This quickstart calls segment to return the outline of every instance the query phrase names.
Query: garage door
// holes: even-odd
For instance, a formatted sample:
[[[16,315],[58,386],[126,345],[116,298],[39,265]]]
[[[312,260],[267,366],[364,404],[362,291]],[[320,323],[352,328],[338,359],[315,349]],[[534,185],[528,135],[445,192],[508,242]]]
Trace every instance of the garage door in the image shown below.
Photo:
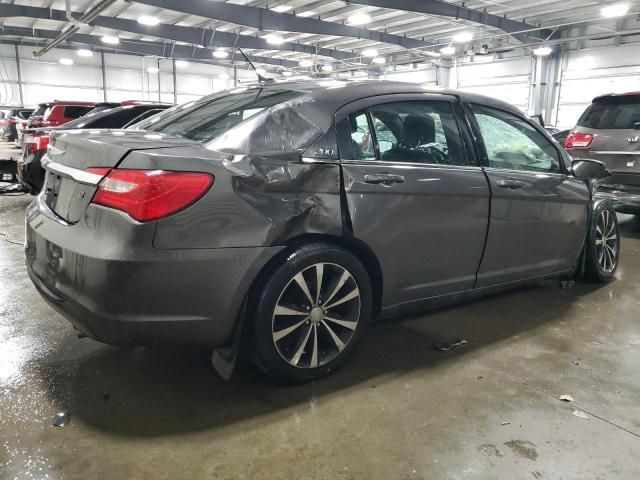
[[[569,52],[564,63],[560,86],[559,102],[555,113],[556,123],[559,127],[571,128],[575,125],[580,115],[596,96],[607,93],[620,93],[632,91],[640,91],[640,46],[622,46],[611,48],[603,48]]]
[[[458,89],[497,98],[512,104],[519,108],[526,113],[529,107],[531,68],[532,64],[530,58],[517,58],[519,59],[500,60],[493,63],[472,63],[458,66]]]

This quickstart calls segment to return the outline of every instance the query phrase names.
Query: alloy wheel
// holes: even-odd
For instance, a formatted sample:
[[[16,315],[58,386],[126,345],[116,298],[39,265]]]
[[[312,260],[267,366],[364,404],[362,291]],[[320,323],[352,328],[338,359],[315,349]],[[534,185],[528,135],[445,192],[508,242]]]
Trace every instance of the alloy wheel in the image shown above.
[[[317,263],[304,269],[291,278],[281,293],[274,309],[272,320],[272,339],[279,354],[289,365],[299,368],[314,368],[324,365],[338,356],[346,347],[354,336],[360,318],[361,300],[358,285],[351,273],[342,266],[331,263]]]
[[[608,210],[603,210],[598,219],[596,226],[596,247],[598,262],[603,270],[608,273],[613,271],[617,264],[618,239],[617,235],[615,218],[612,218],[612,213]]]

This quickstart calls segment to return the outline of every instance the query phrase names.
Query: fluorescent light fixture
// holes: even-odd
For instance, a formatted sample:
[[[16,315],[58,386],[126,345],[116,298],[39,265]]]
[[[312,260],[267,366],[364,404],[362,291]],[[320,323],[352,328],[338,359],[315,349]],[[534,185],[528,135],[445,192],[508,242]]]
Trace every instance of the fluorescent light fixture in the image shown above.
[[[452,40],[457,43],[467,43],[473,40],[473,34],[470,32],[459,32],[461,33],[455,34],[452,38]]]
[[[68,58],[62,58],[58,60],[60,64],[69,66],[74,64],[74,62],[72,59]]]
[[[368,14],[362,13],[357,13],[348,17],[348,23],[351,25],[362,25],[367,24],[371,22],[371,18]]]
[[[160,70],[156,67],[149,67],[145,70],[149,73],[152,74],[157,74],[159,71]]]
[[[321,67],[321,71],[324,72],[328,73],[333,71],[333,66],[331,65],[324,65]]]
[[[281,4],[283,5],[279,5],[271,9],[272,11],[280,13],[286,12],[292,9],[293,8],[291,5]]]
[[[533,54],[537,56],[547,56],[551,54],[553,50],[550,47],[546,46],[542,46],[533,50]]]
[[[301,12],[297,14],[297,16],[304,17],[309,17],[317,15],[317,12],[310,10],[309,11]]]
[[[299,65],[302,67],[309,67],[313,65],[315,63],[311,60],[307,59],[304,59],[299,61]]]
[[[615,4],[604,7],[600,10],[603,17],[609,18],[618,17],[626,15],[629,9],[629,4]]]
[[[288,77],[292,76],[294,74],[290,71],[286,70],[287,71],[283,71],[282,74],[283,76]]]
[[[268,34],[263,37],[267,42],[268,43],[274,45],[279,45],[283,43],[284,39],[280,36],[276,34],[271,33],[269,34]]]
[[[101,38],[101,41],[106,44],[114,45],[119,44],[119,39],[117,36],[107,35],[106,35]]]
[[[189,66],[189,62],[184,60],[176,60],[175,63],[176,67],[179,68],[186,68]]]
[[[386,63],[386,59],[383,57],[375,57],[374,59],[373,57],[372,63],[379,64],[384,64]]]
[[[226,73],[221,73],[218,75],[218,79],[223,80],[227,80],[231,77]]]
[[[437,58],[441,56],[441,53],[429,51],[423,51],[422,53],[427,56],[428,56],[432,57]]]
[[[76,54],[81,57],[91,57],[93,56],[93,52],[91,50],[85,49],[80,49],[76,51]]]
[[[214,58],[220,59],[224,59],[228,57],[229,55],[229,53],[224,50],[220,49],[215,49],[212,54]]]
[[[361,52],[362,56],[367,57],[377,57],[378,53],[379,52],[375,49],[373,48],[370,48],[366,49]]]
[[[456,52],[456,48],[450,45],[449,46],[443,47],[440,51],[441,54],[444,55],[450,56],[455,54]]]
[[[150,26],[154,26],[159,24],[159,20],[157,17],[146,15],[141,15],[137,20],[137,22],[143,25]]]

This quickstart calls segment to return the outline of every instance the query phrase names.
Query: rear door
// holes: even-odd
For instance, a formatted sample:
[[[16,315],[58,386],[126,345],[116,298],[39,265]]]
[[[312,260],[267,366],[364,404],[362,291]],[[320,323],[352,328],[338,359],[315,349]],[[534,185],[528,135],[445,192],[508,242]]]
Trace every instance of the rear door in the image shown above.
[[[579,256],[586,231],[590,201],[590,194],[585,182],[570,175],[563,161],[561,152],[554,142],[544,135],[528,120],[513,113],[486,106],[470,105],[483,147],[482,162],[491,186],[492,194],[490,224],[484,256],[478,274],[477,287],[500,284],[563,271],[570,269]]]
[[[458,123],[458,105],[455,97],[444,95],[417,94],[380,96],[353,103],[336,112],[336,120],[346,199],[353,235],[371,248],[380,261],[384,280],[384,307],[469,289],[473,287],[486,236],[489,210],[489,190],[487,180],[471,152],[469,135]]]

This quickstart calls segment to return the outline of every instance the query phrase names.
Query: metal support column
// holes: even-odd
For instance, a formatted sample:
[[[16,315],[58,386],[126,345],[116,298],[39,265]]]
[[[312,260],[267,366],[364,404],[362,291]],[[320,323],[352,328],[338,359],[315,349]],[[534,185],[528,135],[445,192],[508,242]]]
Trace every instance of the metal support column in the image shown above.
[[[103,97],[103,101],[106,102],[107,100],[107,95],[106,76],[105,63],[104,56],[104,52],[100,52],[101,66],[102,83]]]
[[[173,103],[176,104],[178,103],[177,94],[177,87],[176,66],[176,62],[175,58],[172,58],[172,70],[173,90],[173,99],[174,99]]]
[[[24,101],[22,83],[21,69],[18,45],[14,45],[15,50],[15,55],[17,71],[17,82],[19,97],[20,106],[24,108]]]
[[[552,121],[552,114],[555,88],[557,83],[558,70],[558,53],[547,56],[539,56],[535,57],[535,64],[533,69],[532,84],[532,93],[530,109],[530,114],[535,115],[542,115],[546,125]]]

